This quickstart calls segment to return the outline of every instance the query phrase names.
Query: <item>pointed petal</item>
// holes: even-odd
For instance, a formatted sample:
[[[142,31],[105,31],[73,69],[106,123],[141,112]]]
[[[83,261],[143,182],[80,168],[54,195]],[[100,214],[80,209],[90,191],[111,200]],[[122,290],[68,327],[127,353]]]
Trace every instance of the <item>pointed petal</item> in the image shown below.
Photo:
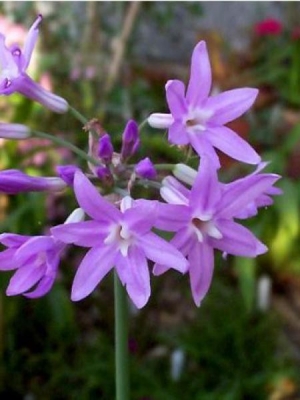
[[[211,143],[210,144],[209,136],[207,135],[203,132],[199,133],[201,134],[193,133],[189,135],[191,145],[199,156],[202,157],[206,157],[210,158],[211,162],[217,169],[220,168],[220,163],[219,158],[216,153]]]
[[[123,269],[125,263],[127,272],[125,282],[127,291],[129,296],[137,308],[142,308],[147,302],[150,296],[151,291],[150,284],[150,278],[148,266],[146,258],[144,252],[136,246],[131,246],[128,253],[128,257],[124,259],[120,254],[116,261],[116,265],[118,265],[119,258],[123,258]],[[123,281],[124,279],[124,273],[123,275]]]
[[[231,185],[228,185],[226,189],[223,193],[222,197],[218,205],[218,209],[215,215],[224,218],[229,218],[233,217],[240,212],[243,208],[248,206],[252,202],[256,200],[260,195],[266,192],[266,191],[281,177],[275,174],[261,174],[257,175],[251,175]]]
[[[167,231],[173,232],[177,231],[188,224],[190,217],[190,210],[188,206],[182,205],[176,205],[160,203],[158,205],[158,215],[154,225],[156,228]]]
[[[211,74],[211,68],[208,54],[205,41],[202,41],[198,43],[193,52],[191,63],[191,67],[190,78],[187,90],[186,97],[188,102],[192,107],[200,104],[209,94],[211,87],[211,83],[212,79]]]
[[[95,288],[100,282],[107,273],[113,268],[117,252],[116,248],[112,246],[99,247],[90,249],[83,259],[77,271],[73,282],[72,289],[71,299],[74,301],[78,301],[88,296]]]
[[[185,97],[185,89],[184,85],[181,81],[177,80],[170,80],[165,84],[166,94],[167,100],[169,108],[175,120],[177,119],[180,120],[187,112],[187,107]]]
[[[143,234],[150,231],[154,225],[157,218],[157,213],[158,201],[153,201],[145,200],[141,199],[134,202],[133,207],[129,209],[124,212],[124,221],[129,230],[138,234]]]
[[[199,171],[197,175],[193,186],[190,192],[190,206],[193,210],[193,211],[197,216],[199,218],[206,216],[210,216],[213,214],[216,205],[219,201],[221,197],[221,187],[219,183],[216,169],[208,157],[202,157],[200,163]]]
[[[78,246],[88,247],[101,246],[108,232],[108,228],[107,224],[96,222],[98,221],[83,221],[85,222],[72,223],[59,225],[55,227],[51,228],[51,232],[54,237],[64,243],[72,243]]]
[[[46,265],[45,264],[39,267],[36,267],[33,265],[28,264],[23,266],[17,270],[11,279],[7,288],[6,293],[9,296],[17,295],[23,293],[27,291],[37,283],[42,277],[45,273],[46,269]]]
[[[10,249],[0,252],[0,270],[3,271],[9,270],[13,270],[17,268],[17,263],[14,261],[15,249]]]
[[[2,233],[4,234],[0,234],[0,243],[7,247],[18,247],[25,243],[27,240],[31,238],[31,236],[20,235],[16,234],[6,233]]]
[[[23,295],[28,298],[38,298],[48,293],[51,289],[55,280],[55,276],[49,276],[45,275],[40,281],[35,289],[31,291],[24,293]]]
[[[257,255],[265,253],[267,251],[267,247],[260,242],[248,229],[241,225],[233,221],[227,220],[219,220],[218,223],[218,227],[224,237],[221,239],[215,239],[209,238],[209,243],[214,247],[220,250],[229,254],[240,256],[251,257],[256,257]]]
[[[211,284],[213,274],[214,266],[214,259],[213,248],[208,245],[204,243],[197,243],[190,249],[188,257],[190,265],[189,269],[190,279],[191,288],[194,301],[197,306],[200,306],[201,302],[207,293]]]
[[[212,145],[220,150],[224,153],[237,160],[247,163],[252,164],[257,164],[261,162],[261,158],[251,146],[243,139],[237,134],[233,131],[227,127],[223,126],[224,127],[214,127],[209,129],[209,139]]]
[[[210,97],[205,104],[205,107],[214,111],[214,116],[209,120],[215,125],[222,125],[227,123],[237,118],[246,112],[253,104],[258,94],[258,90],[253,88],[242,88],[226,91],[215,96]]]
[[[42,20],[42,16],[40,14],[28,32],[24,46],[24,50],[23,52],[25,60],[24,70],[28,67],[32,54],[34,48],[37,40],[39,31],[38,27]]]
[[[172,114],[160,113],[154,113],[150,115],[147,120],[149,125],[154,128],[162,129],[166,129],[170,127],[173,124],[174,120]]]
[[[15,258],[19,265],[25,263],[30,259],[37,256],[39,252],[45,252],[51,249],[55,246],[55,243],[53,238],[49,236],[36,236],[28,240],[17,250],[15,254]]]
[[[81,171],[76,171],[74,181],[74,188],[77,200],[81,208],[92,218],[98,221],[105,222],[109,222],[113,221],[116,222],[120,219],[121,215],[118,209],[103,198],[97,190]]]
[[[151,232],[138,238],[138,243],[143,250],[147,258],[155,262],[168,266],[169,268],[173,268],[181,272],[186,272],[188,264],[187,260],[184,257],[177,249],[167,242],[155,234]]]

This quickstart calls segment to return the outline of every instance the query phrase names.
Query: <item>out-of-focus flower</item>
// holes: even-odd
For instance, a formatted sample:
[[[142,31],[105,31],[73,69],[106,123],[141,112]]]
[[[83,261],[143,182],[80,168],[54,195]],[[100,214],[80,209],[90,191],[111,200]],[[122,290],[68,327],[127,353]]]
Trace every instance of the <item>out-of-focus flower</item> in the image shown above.
[[[42,16],[40,14],[30,29],[26,38],[23,50],[16,44],[7,47],[5,43],[5,36],[0,33],[0,63],[1,67],[0,80],[0,94],[7,95],[17,92],[31,99],[40,103],[54,112],[63,113],[68,110],[68,104],[66,100],[48,91],[36,82],[31,79],[26,72],[29,65],[33,50],[37,40],[38,34],[38,27],[42,20]]]
[[[29,128],[24,125],[20,124],[19,124],[0,123],[0,138],[11,139],[16,139],[20,140],[22,139],[26,139],[30,136],[30,132]]]
[[[156,177],[157,173],[155,168],[153,164],[149,158],[147,157],[137,163],[135,167],[135,171],[137,175],[143,178],[149,179],[153,179]]]
[[[9,283],[6,293],[9,296],[22,294],[27,297],[32,298],[40,297],[48,293],[52,287],[56,277],[61,254],[66,245],[52,236],[26,236],[8,233],[0,234],[0,242],[8,248],[0,253],[0,270],[5,271],[16,270]],[[83,220],[84,214],[81,209],[75,209],[64,224],[74,223]]]
[[[51,231],[55,238],[66,243],[71,243],[85,247],[91,247],[78,268],[72,287],[72,300],[77,301],[83,299],[91,293],[106,274],[115,266],[116,271],[122,283],[126,288],[129,296],[138,308],[143,307],[149,299],[150,293],[150,278],[147,259],[166,265],[170,268],[174,268],[184,273],[187,268],[187,261],[178,250],[151,231],[155,221],[157,205],[156,201],[139,200],[135,201],[128,196],[121,200],[120,210],[103,198],[82,172],[77,171],[74,180],[74,189],[78,203],[93,220],[54,227]]]
[[[209,157],[216,166],[220,166],[219,160],[214,148],[218,149],[233,158],[249,164],[256,164],[260,163],[260,157],[251,146],[232,130],[224,125],[239,117],[252,106],[258,93],[258,89],[248,88],[234,89],[209,97],[211,86],[211,68],[205,42],[201,41],[195,48],[192,56],[190,80],[186,91],[183,82],[176,80],[169,80],[166,85],[166,97],[171,114],[156,113],[149,116],[148,122],[152,127],[169,129],[168,139],[172,143],[178,145],[185,145],[190,144],[199,155]]]
[[[101,161],[103,161],[106,165],[106,163],[110,163],[112,158],[113,152],[113,146],[111,142],[110,136],[108,134],[104,134],[99,140],[98,156],[100,157]]]
[[[281,34],[283,29],[283,25],[282,24],[279,20],[272,18],[268,18],[259,22],[254,25],[254,31],[257,36],[277,36]]]
[[[179,249],[188,259],[190,280],[192,293],[195,303],[199,306],[210,286],[213,273],[214,261],[214,249],[233,255],[249,257],[254,257],[267,251],[266,247],[246,228],[234,221],[237,215],[256,199],[264,193],[280,178],[276,174],[254,174],[238,184],[228,187],[224,192],[224,186],[218,180],[216,170],[207,157],[202,157],[200,167],[196,179],[190,191],[173,178],[173,184],[161,189],[161,195],[169,204],[159,204],[159,217],[156,222],[156,228],[177,232],[170,243]],[[154,268],[154,274],[164,273],[169,267],[157,263]]]
[[[58,177],[38,177],[30,176],[26,174],[19,170],[9,169],[11,170],[5,170],[0,172],[0,192],[11,194],[17,194],[22,192],[55,191],[60,191],[66,187],[66,183]]]

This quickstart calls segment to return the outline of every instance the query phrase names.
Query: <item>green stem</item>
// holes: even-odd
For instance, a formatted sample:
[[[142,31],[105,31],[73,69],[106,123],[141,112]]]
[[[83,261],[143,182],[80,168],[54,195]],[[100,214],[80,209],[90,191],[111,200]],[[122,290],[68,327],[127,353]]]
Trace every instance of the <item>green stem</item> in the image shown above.
[[[138,127],[138,128],[140,132],[147,123],[148,121],[148,118],[145,119],[145,120],[141,122],[141,123]]]
[[[31,134],[37,137],[47,139],[60,146],[65,147],[69,149],[76,154],[81,158],[95,165],[100,165],[99,161],[90,156],[82,150],[77,147],[71,143],[57,136],[56,136],[46,133],[38,131],[31,131]]]
[[[115,363],[116,395],[116,400],[129,400],[129,365],[128,342],[128,316],[127,297],[126,292],[115,271],[114,280],[115,315]]]
[[[89,119],[87,119],[78,111],[73,107],[69,105],[69,108],[68,109],[73,116],[79,121],[85,125],[87,124],[88,120]]]

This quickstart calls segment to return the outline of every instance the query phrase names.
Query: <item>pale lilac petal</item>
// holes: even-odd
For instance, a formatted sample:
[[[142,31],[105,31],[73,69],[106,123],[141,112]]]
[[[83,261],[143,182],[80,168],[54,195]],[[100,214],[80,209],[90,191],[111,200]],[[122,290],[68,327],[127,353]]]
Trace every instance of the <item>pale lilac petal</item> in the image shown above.
[[[0,243],[1,243],[7,247],[18,247],[25,243],[27,240],[31,238],[31,236],[22,235],[16,234],[6,233],[2,233],[4,234],[0,234]]]
[[[250,257],[254,257],[267,251],[267,247],[262,244],[248,229],[241,225],[233,221],[229,220],[218,221],[218,228],[221,232],[224,238],[218,239],[209,238],[209,243],[214,247],[220,250],[229,254],[240,256]]]
[[[205,42],[202,41],[198,43],[193,52],[191,63],[191,68],[189,84],[188,84],[186,96],[188,102],[192,107],[197,105],[208,96],[211,88],[211,83],[212,79],[211,74],[211,69],[210,62]]]
[[[173,268],[181,272],[186,272],[188,264],[187,260],[184,257],[177,249],[167,242],[158,236],[151,232],[138,238],[138,244],[143,250],[147,258],[155,262],[168,266],[169,268]]]
[[[38,253],[43,252],[45,252],[53,248],[55,244],[54,243],[54,239],[48,236],[36,236],[28,240],[16,251],[15,256],[16,261],[20,264],[23,264],[34,256],[38,255]]]
[[[74,301],[78,301],[88,296],[95,288],[109,271],[113,268],[117,252],[116,248],[112,246],[104,246],[106,247],[94,248],[90,249],[83,259],[77,271],[73,282],[72,289],[71,299]]]
[[[76,171],[74,179],[74,188],[77,200],[81,208],[92,218],[98,221],[109,222],[113,221],[116,222],[121,218],[121,214],[119,210],[103,198],[97,190],[81,171]]]
[[[157,218],[157,213],[158,201],[153,201],[145,200],[141,199],[134,202],[132,208],[128,209],[124,212],[124,222],[129,229],[129,230],[138,234],[143,234],[149,232],[153,226]]]
[[[218,179],[216,168],[211,162],[210,158],[206,157],[201,157],[199,171],[197,175],[193,186],[190,192],[190,206],[193,210],[195,214],[198,218],[204,217],[212,215],[215,209],[216,204],[220,201],[221,195],[221,189],[219,184]]]
[[[191,133],[189,136],[191,145],[199,156],[202,157],[208,157],[211,161],[211,162],[216,168],[220,168],[220,162],[215,150],[207,137],[204,132],[200,132],[202,133]]]
[[[214,256],[212,247],[204,243],[197,243],[191,248],[189,252],[188,259],[190,264],[189,271],[191,288],[194,301],[197,306],[200,306],[201,302],[207,293],[210,286],[213,274],[214,266]]]
[[[188,199],[190,195],[190,190],[185,187],[187,186],[185,186],[177,179],[172,176],[166,176],[162,181],[162,185],[165,187],[167,187],[183,194],[183,196],[187,198]],[[195,171],[195,176],[193,180],[193,183],[197,174],[197,171]],[[174,170],[174,174],[175,176],[175,172]]]
[[[258,175],[252,175],[239,181],[238,184],[231,185],[223,194],[221,200],[218,205],[218,208],[215,215],[224,218],[229,218],[233,217],[237,214],[245,207],[249,204],[254,201],[262,194],[266,192],[280,177],[274,174],[260,174]]]
[[[227,127],[223,126],[224,127],[213,127],[209,129],[209,139],[212,145],[220,150],[234,159],[247,163],[252,164],[257,164],[261,162],[261,158],[251,146],[243,139],[237,134],[233,131]]]
[[[253,88],[240,88],[226,91],[215,96],[210,97],[205,104],[205,107],[214,111],[213,117],[209,121],[215,125],[222,125],[227,123],[237,118],[246,112],[253,104],[258,94],[258,90]]]
[[[40,15],[39,14],[36,20],[31,27],[28,32],[24,46],[23,54],[25,59],[26,63],[24,66],[24,70],[28,67],[32,54],[34,48],[37,40],[39,31],[38,27],[42,20],[42,16]]]
[[[25,297],[35,299],[33,298],[38,298],[48,293],[52,287],[55,280],[55,275],[51,276],[49,276],[45,275],[40,281],[35,289],[31,291],[27,292],[23,294]]]
[[[169,204],[159,203],[158,208],[158,213],[157,218],[154,224],[155,227],[162,230],[173,232],[177,231],[187,224],[189,220],[190,216],[190,211],[189,207],[182,205],[175,205]]]
[[[45,273],[46,269],[46,264],[39,267],[34,266],[29,264],[22,267],[17,270],[11,279],[7,288],[6,293],[9,296],[17,295],[27,291],[32,287],[42,278]]]
[[[178,145],[187,145],[189,142],[189,138],[187,133],[185,124],[181,121],[176,121],[169,127],[168,136],[168,141],[173,144]]]
[[[13,270],[17,268],[17,264],[13,259],[16,249],[9,249],[1,252],[0,253],[0,270],[3,271],[9,270]]]
[[[70,243],[74,244],[78,246],[89,247],[100,246],[103,242],[108,233],[109,228],[106,223],[102,223],[95,221],[85,221],[83,222],[64,224],[51,228],[51,233],[54,237],[58,239],[64,243]]]
[[[124,258],[122,266],[124,270],[124,265],[126,262],[127,275],[125,279],[123,273],[123,281],[125,280],[126,289],[129,296],[137,308],[142,308],[147,302],[150,296],[151,291],[150,284],[150,278],[148,266],[146,258],[144,252],[140,249],[134,246],[131,246],[128,253],[128,257]],[[118,261],[123,256],[119,255],[119,256],[116,260],[116,265],[118,265]]]
[[[187,106],[185,98],[185,87],[183,83],[181,81],[177,80],[169,80],[166,84],[165,88],[166,90],[166,95],[169,108],[175,120],[177,119],[181,119],[183,115],[187,114]]]
[[[147,120],[149,125],[154,128],[163,129],[167,129],[173,124],[174,120],[172,114],[160,113],[154,113],[150,115]]]

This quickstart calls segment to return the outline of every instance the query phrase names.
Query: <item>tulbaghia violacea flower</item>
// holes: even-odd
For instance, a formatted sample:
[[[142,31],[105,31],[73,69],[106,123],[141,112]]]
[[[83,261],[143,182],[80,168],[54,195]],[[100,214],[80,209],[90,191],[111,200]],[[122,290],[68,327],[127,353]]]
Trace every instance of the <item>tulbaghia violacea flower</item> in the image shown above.
[[[30,130],[26,126],[21,124],[7,123],[0,123],[0,138],[11,139],[15,139],[19,140],[26,139],[30,136]]]
[[[0,33],[0,64],[1,68],[0,77],[0,94],[7,95],[17,92],[33,100],[38,102],[54,112],[63,113],[68,110],[68,104],[66,100],[46,90],[40,85],[31,79],[26,72],[29,65],[33,50],[37,40],[39,24],[40,24],[43,16],[39,15],[29,31],[25,43],[23,51],[16,44],[9,47],[5,46],[5,36]]]
[[[156,222],[157,228],[176,232],[170,243],[176,247],[188,258],[191,289],[195,303],[199,306],[209,288],[212,278],[214,263],[214,249],[233,255],[249,257],[255,257],[267,251],[266,247],[246,228],[233,220],[256,199],[271,188],[274,183],[280,178],[276,174],[254,174],[234,185],[228,186],[224,191],[224,185],[218,181],[216,169],[207,157],[202,157],[200,168],[192,187],[190,191],[173,177],[168,177],[168,184],[161,189],[161,196],[170,204],[159,204],[159,217]],[[154,266],[154,274],[160,275],[169,268],[161,263]]]
[[[62,179],[58,177],[38,177],[30,176],[18,170],[10,169],[12,170],[5,170],[0,172],[0,192],[11,194],[15,194],[23,192],[28,192],[49,191],[53,192],[56,191],[60,191],[66,187],[66,183]]]
[[[84,247],[91,247],[82,261],[77,271],[73,284],[71,297],[73,301],[81,300],[91,293],[106,274],[115,266],[116,271],[129,296],[138,308],[143,307],[149,299],[150,293],[150,278],[147,259],[163,264],[183,272],[187,270],[187,261],[179,251],[151,231],[155,220],[157,201],[138,200],[134,201],[128,196],[122,199],[120,209],[107,201],[102,197],[82,172],[77,171],[74,180],[74,189],[79,205],[93,220],[66,225],[57,226],[51,230],[53,236],[65,243],[71,243]]]
[[[52,287],[55,280],[62,251],[66,248],[66,244],[61,242],[52,236],[25,236],[16,234],[4,233],[0,235],[0,242],[8,248],[0,253],[0,270],[5,271],[16,270],[7,287],[6,294],[10,296],[22,294],[27,297],[32,298],[40,297],[48,293]],[[74,223],[83,220],[84,216],[84,212],[80,209],[75,209],[64,224]]]
[[[149,158],[147,157],[137,163],[135,167],[135,171],[137,175],[143,178],[149,179],[153,179],[156,177],[157,173],[155,168],[153,164]]]
[[[234,89],[209,97],[211,86],[211,67],[205,42],[201,41],[194,49],[191,62],[191,70],[189,83],[186,92],[183,82],[176,80],[169,80],[166,85],[166,97],[171,114],[156,113],[149,116],[148,122],[152,127],[168,129],[168,138],[171,143],[178,145],[185,145],[190,144],[200,156],[208,156],[219,168],[219,160],[214,148],[218,149],[235,159],[251,164],[256,164],[260,163],[260,157],[250,145],[232,130],[224,125],[240,116],[252,106],[258,93],[258,89],[248,88]]]

